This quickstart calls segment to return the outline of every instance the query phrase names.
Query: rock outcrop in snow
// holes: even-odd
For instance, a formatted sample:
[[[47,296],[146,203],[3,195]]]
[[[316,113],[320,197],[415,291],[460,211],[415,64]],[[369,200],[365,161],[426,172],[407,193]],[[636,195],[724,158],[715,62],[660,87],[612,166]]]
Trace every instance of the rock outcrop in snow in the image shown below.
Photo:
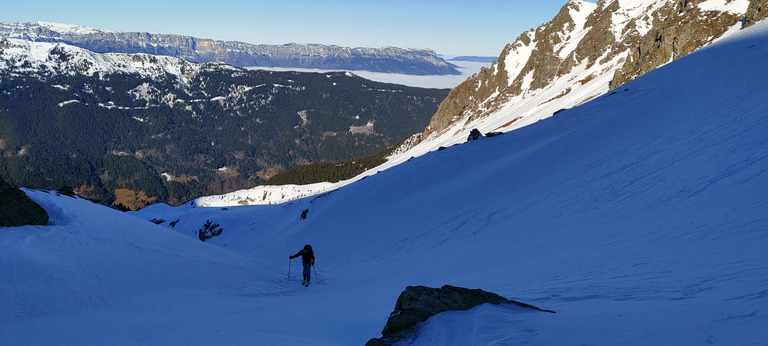
[[[11,186],[0,178],[0,227],[14,227],[26,225],[47,225],[49,221],[49,217],[46,211],[39,205],[26,196],[26,194],[17,188]]]
[[[505,298],[497,294],[478,289],[470,289],[446,285],[440,288],[433,288],[422,286],[409,286],[399,296],[394,310],[391,314],[382,333],[382,337],[369,340],[366,346],[389,345],[399,342],[413,333],[418,323],[423,322],[433,315],[450,310],[466,310],[485,303],[496,304],[509,304],[528,309],[554,313],[554,311],[544,310],[534,306]]]

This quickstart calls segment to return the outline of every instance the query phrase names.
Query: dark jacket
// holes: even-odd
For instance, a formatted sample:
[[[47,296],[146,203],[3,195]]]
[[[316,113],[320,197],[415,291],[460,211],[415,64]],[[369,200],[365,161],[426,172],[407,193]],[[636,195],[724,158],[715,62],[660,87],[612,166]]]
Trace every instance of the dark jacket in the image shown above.
[[[315,259],[314,252],[310,249],[305,249],[307,248],[300,250],[299,252],[292,256],[289,257],[292,259],[301,256],[302,258],[302,263],[310,263],[314,265]]]

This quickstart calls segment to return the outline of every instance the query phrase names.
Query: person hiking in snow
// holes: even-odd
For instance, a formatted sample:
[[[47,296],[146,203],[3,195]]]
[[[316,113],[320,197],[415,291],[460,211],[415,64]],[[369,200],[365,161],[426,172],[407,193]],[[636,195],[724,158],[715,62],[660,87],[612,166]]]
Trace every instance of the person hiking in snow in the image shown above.
[[[313,266],[315,262],[315,257],[311,246],[307,244],[304,248],[294,255],[288,257],[291,259],[301,256],[302,257],[303,271],[304,281],[303,279],[303,284],[308,285],[310,281],[310,272],[311,266]]]

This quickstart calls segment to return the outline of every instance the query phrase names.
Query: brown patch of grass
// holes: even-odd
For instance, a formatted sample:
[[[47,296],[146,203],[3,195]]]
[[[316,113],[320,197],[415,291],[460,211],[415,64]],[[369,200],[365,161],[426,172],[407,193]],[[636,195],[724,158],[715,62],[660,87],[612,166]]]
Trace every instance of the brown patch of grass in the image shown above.
[[[598,77],[595,74],[591,74],[589,75],[583,79],[582,79],[577,82],[581,84],[579,85],[584,85]]]
[[[566,95],[571,92],[572,89],[570,87],[568,88],[554,97],[538,105],[542,105],[550,102],[560,98]]]
[[[524,117],[520,116],[518,117],[517,117],[507,123],[504,124],[496,128],[494,131],[504,128],[505,128],[522,119]]]
[[[116,205],[121,205],[131,210],[137,210],[147,206],[156,200],[156,197],[149,197],[142,191],[137,192],[129,189],[115,189],[114,193],[115,193],[116,198],[113,204]]]

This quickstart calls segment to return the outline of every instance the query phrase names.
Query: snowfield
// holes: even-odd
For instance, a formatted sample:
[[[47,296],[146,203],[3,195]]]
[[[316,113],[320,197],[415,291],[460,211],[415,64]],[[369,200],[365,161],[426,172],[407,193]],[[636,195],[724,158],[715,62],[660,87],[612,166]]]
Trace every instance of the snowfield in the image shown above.
[[[442,286],[446,284],[482,289],[557,312],[553,314],[484,305],[470,310],[440,314],[423,323],[410,343],[414,345],[564,345],[575,344],[602,345],[761,345],[768,339],[768,193],[768,64],[768,21],[763,21],[582,105],[517,130],[427,154],[328,193],[277,205],[229,207],[152,206],[135,213],[122,213],[78,199],[37,191],[26,192],[50,213],[53,225],[0,229],[0,339],[3,345],[168,344],[360,345],[380,334],[400,292],[408,285]],[[317,253],[316,276],[308,289],[299,285],[299,261],[287,258],[309,242]],[[220,225],[223,233],[203,244],[196,233],[208,219]],[[298,216],[308,209],[306,221]]]

